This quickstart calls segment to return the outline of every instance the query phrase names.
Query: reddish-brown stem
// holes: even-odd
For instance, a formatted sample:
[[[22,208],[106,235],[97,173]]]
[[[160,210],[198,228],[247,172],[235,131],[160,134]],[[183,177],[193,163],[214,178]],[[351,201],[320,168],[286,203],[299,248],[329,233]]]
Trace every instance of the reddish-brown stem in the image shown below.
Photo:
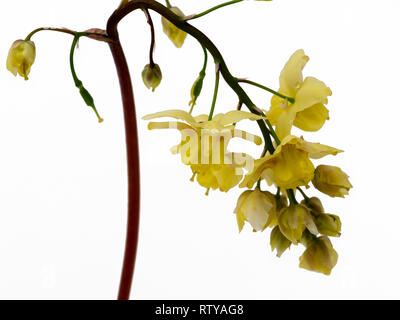
[[[138,137],[134,97],[130,74],[126,59],[117,33],[112,35],[112,42],[109,43],[118,74],[122,97],[124,116],[126,140],[128,180],[128,212],[127,231],[123,264],[119,290],[118,296],[118,300],[129,300],[138,244],[139,222],[140,200],[140,182]]]

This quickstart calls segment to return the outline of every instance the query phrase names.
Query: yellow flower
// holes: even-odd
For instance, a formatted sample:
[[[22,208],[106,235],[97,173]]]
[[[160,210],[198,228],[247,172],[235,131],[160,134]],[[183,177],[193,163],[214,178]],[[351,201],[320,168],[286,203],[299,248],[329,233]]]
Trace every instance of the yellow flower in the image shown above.
[[[313,143],[307,142],[300,138],[293,136],[286,136],[272,155],[268,153],[262,158],[255,161],[253,171],[246,175],[240,186],[250,188],[261,178],[265,179],[270,185],[273,183],[278,187],[285,189],[294,189],[299,186],[305,186],[314,178],[314,166],[309,158],[318,159],[328,155],[335,155],[342,151],[328,146],[317,143]]]
[[[162,21],[163,30],[164,32],[174,44],[177,48],[183,47],[182,46],[187,36],[186,32],[183,31],[177,27],[172,23],[168,20],[166,18],[162,17],[161,21]],[[180,17],[185,17],[184,13],[177,7],[171,7],[170,10],[174,13]]]
[[[282,139],[291,133],[292,124],[305,131],[318,131],[329,117],[329,112],[324,105],[328,102],[327,97],[332,94],[331,90],[321,81],[312,77],[308,77],[303,80],[302,70],[309,59],[305,54],[303,50],[297,50],[290,58],[283,69],[280,76],[280,86],[279,93],[294,99],[294,104],[275,95],[272,97],[270,109],[267,116],[271,123],[276,126],[276,132],[279,138]]]
[[[337,263],[338,259],[338,254],[334,249],[331,242],[328,237],[322,236],[312,240],[303,254],[300,258],[300,267],[308,270],[322,273],[326,275],[330,275],[331,271]]]
[[[158,64],[155,64],[152,68],[150,64],[147,64],[143,70],[142,73],[142,79],[146,87],[154,92],[161,82],[162,78],[162,73],[160,68]]]
[[[31,67],[35,60],[36,53],[35,46],[34,42],[31,41],[17,40],[12,45],[9,51],[7,61],[7,69],[16,76],[17,73],[21,76],[26,80],[28,80],[28,76],[30,72]]]
[[[202,164],[190,166],[193,173],[194,174],[191,180],[194,181],[194,177],[197,176],[197,181],[199,184],[207,189],[207,196],[210,188],[214,190],[218,189],[223,192],[227,192],[228,191],[235,186],[240,182],[243,176],[243,170],[241,166],[234,163],[232,164],[226,164],[216,165],[212,164],[202,165]]]
[[[291,241],[288,240],[281,232],[278,225],[271,231],[270,240],[270,245],[273,252],[276,248],[277,253],[277,257],[280,257],[291,245]]]
[[[279,228],[283,235],[294,244],[298,244],[301,240],[304,231],[307,229],[313,234],[318,235],[318,230],[308,209],[301,205],[290,205],[288,208],[282,209],[279,215]]]
[[[190,165],[193,172],[197,177],[199,184],[209,189],[215,189],[219,188],[222,191],[227,191],[231,188],[239,183],[243,175],[243,167],[249,170],[253,163],[253,159],[248,154],[228,152],[227,147],[230,139],[237,137],[253,142],[259,146],[263,140],[259,137],[235,128],[232,124],[245,119],[256,120],[262,119],[262,117],[243,111],[232,111],[225,114],[219,114],[209,121],[207,115],[202,115],[195,117],[188,113],[182,110],[169,110],[148,115],[142,118],[148,120],[163,117],[170,117],[186,121],[182,122],[173,121],[169,122],[150,122],[148,126],[149,130],[156,129],[178,129],[181,133],[181,143],[171,149],[172,153],[176,154],[180,153],[182,162],[186,165]]]
[[[316,168],[314,178],[312,182],[315,188],[324,193],[332,197],[343,197],[347,195],[352,186],[348,179],[348,177],[339,167],[324,165],[320,165]]]
[[[239,232],[242,231],[245,221],[248,221],[255,231],[260,231],[264,230],[275,217],[276,203],[274,195],[267,191],[260,191],[258,188],[254,190],[248,190],[242,193],[239,198],[236,207],[234,211],[236,213]]]

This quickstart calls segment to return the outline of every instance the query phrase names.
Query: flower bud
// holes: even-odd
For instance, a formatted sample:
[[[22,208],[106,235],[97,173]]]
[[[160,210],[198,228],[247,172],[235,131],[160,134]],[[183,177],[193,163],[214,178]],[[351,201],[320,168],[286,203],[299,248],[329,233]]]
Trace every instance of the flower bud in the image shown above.
[[[341,228],[342,224],[340,219],[337,215],[329,214],[322,214],[317,217],[315,222],[319,232],[320,233],[324,235],[329,236],[339,237],[341,234]]]
[[[319,165],[315,171],[314,178],[312,182],[315,188],[324,193],[332,197],[343,197],[348,194],[348,192],[352,186],[349,181],[347,176],[340,168],[333,166],[323,165]]]
[[[197,99],[201,92],[202,91],[203,83],[205,75],[204,73],[200,73],[199,77],[196,79],[191,89],[191,100],[189,103],[190,106],[194,106],[196,103]]]
[[[174,44],[177,48],[181,48],[183,44],[187,35],[187,33],[181,30],[168,20],[166,18],[162,17],[161,21],[162,21],[163,30],[164,32]],[[176,7],[171,7],[170,10],[177,15],[181,17],[185,17],[184,13],[178,8]]]
[[[291,246],[291,242],[282,234],[278,226],[275,226],[273,230],[271,231],[270,240],[270,245],[273,252],[276,248],[277,253],[277,257],[279,257]]]
[[[16,76],[17,73],[21,76],[26,80],[28,80],[28,76],[30,72],[31,67],[35,60],[36,52],[35,46],[34,42],[30,41],[20,40],[16,40],[12,45],[9,51],[7,61],[7,69]]]
[[[142,72],[142,78],[144,83],[148,89],[152,89],[153,93],[154,92],[161,82],[162,78],[162,73],[160,68],[158,64],[156,64],[152,67],[149,63],[148,66],[147,64]]]
[[[260,231],[265,229],[269,224],[275,215],[275,207],[276,207],[274,195],[266,191],[261,191],[258,189],[253,190],[248,190],[242,193],[239,198],[234,213],[236,213],[238,226],[240,231],[242,230],[244,225],[245,221],[249,222],[255,231]]]
[[[301,204],[305,206],[310,209],[312,214],[315,216],[319,216],[319,215],[324,213],[325,211],[323,207],[322,203],[320,199],[316,197],[312,197],[308,199],[301,201]]]
[[[311,242],[316,236],[312,234],[306,229],[303,233],[302,235],[301,242],[305,247],[307,247],[309,246]]]
[[[301,205],[290,205],[290,206],[281,210],[279,217],[279,226],[280,230],[284,236],[294,244],[298,244],[301,240],[303,232],[306,228],[312,233],[316,235],[318,234],[318,230],[308,209]]]
[[[300,258],[300,267],[308,270],[322,273],[326,275],[329,275],[334,266],[337,264],[338,256],[337,252],[335,251],[329,238],[325,236],[321,236],[312,240],[303,254]]]

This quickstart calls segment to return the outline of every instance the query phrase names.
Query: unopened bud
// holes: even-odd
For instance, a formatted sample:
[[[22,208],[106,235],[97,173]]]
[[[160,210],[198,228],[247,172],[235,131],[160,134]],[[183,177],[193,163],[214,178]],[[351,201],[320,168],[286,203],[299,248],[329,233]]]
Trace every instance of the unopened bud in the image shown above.
[[[152,67],[149,63],[148,66],[147,64],[142,72],[142,78],[144,83],[148,89],[152,89],[153,93],[154,92],[161,82],[162,78],[162,73],[160,68],[158,64],[153,65]]]
[[[316,223],[319,233],[323,234],[324,235],[338,237],[341,235],[341,228],[342,224],[340,219],[337,215],[329,214],[320,214],[316,219]]]
[[[30,72],[31,67],[35,60],[36,52],[34,41],[16,40],[12,45],[9,51],[7,59],[7,69],[16,76],[18,74],[26,80],[28,80],[28,76]]]
[[[348,179],[348,177],[339,167],[324,165],[320,165],[316,168],[314,178],[312,182],[315,188],[324,193],[332,197],[343,197],[348,194],[348,192],[352,186]]]

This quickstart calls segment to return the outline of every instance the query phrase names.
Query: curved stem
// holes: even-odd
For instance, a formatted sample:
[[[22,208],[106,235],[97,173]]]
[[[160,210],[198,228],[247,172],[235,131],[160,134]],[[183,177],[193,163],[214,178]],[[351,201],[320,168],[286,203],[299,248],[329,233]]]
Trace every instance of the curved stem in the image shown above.
[[[146,8],[157,12],[181,29],[196,38],[212,55],[216,63],[219,63],[219,67],[221,74],[227,83],[251,112],[260,115],[265,115],[255,105],[239,84],[236,78],[232,76],[220,52],[207,36],[197,29],[189,24],[169,9],[161,4],[153,0],[132,0],[124,6],[117,9],[110,17],[107,24],[107,33],[110,40],[109,44],[112,52],[119,76],[124,108],[128,164],[128,223],[125,254],[120,286],[119,299],[128,299],[133,275],[137,246],[139,226],[139,162],[136,119],[132,85],[130,80],[129,71],[127,64],[119,39],[117,27],[119,22],[127,15],[134,10]],[[257,120],[257,122],[264,137],[266,146],[271,154],[275,151],[266,123],[272,128],[268,120]]]
[[[216,10],[226,6],[238,3],[243,1],[245,0],[234,0],[227,2],[213,7],[199,14],[193,15],[195,16],[190,16],[190,18],[186,20],[191,20],[199,18],[208,14]]]
[[[295,102],[294,98],[288,97],[276,91],[253,81],[252,81],[245,79],[238,79],[238,82],[242,83],[246,83],[257,87],[267,91],[275,95],[287,100],[291,103],[293,103]]]
[[[298,189],[304,198],[307,203],[310,199],[309,198],[305,193],[300,187],[297,187],[297,191]]]
[[[200,42],[210,53],[214,58],[215,62],[219,63],[221,74],[226,82],[238,96],[239,100],[243,102],[252,113],[259,115],[265,116],[261,110],[257,108],[248,95],[238,83],[237,78],[233,77],[228,68],[223,57],[217,48],[207,36],[195,27],[189,24],[183,19],[161,4],[153,0],[132,0],[123,7],[116,10],[109,19],[107,25],[107,34],[112,40],[117,33],[117,24],[127,15],[136,9],[147,8],[152,10],[160,14],[179,28],[192,36]],[[257,123],[259,126],[262,133],[269,152],[272,154],[275,149],[272,143],[270,132],[273,134],[273,129],[268,119],[263,120],[258,120]]]
[[[150,50],[149,55],[150,67],[153,68],[155,64],[154,61],[153,56],[155,44],[155,34],[154,25],[151,17],[149,12],[147,8],[143,9],[143,10],[146,16],[148,24],[149,24],[151,32],[151,39]]]
[[[297,205],[298,203],[295,196],[293,189],[288,189],[287,191],[286,189],[288,197],[290,201],[290,204],[293,205]]]
[[[99,114],[95,105],[93,97],[91,95],[83,85],[82,81],[78,78],[74,65],[74,57],[75,49],[79,40],[81,36],[85,36],[84,35],[83,33],[76,33],[73,40],[70,51],[70,59],[69,57],[71,73],[76,87],[79,89],[81,95],[87,106],[88,106],[93,109],[98,119],[99,123],[103,122],[103,120]]]
[[[63,28],[43,27],[33,30],[25,39],[25,41],[29,41],[32,37],[32,36],[41,31],[52,31],[69,34],[73,36],[79,34],[82,36],[94,36],[102,38],[103,40],[107,40],[109,38],[105,35],[100,35],[99,33],[91,32],[79,32]]]
[[[216,68],[216,74],[214,91],[212,103],[211,109],[209,114],[208,121],[210,121],[212,120],[215,109],[218,94],[220,75],[219,66],[217,63]]]
[[[133,91],[129,70],[125,56],[117,34],[113,34],[112,40],[109,44],[116,67],[120,83],[123,106],[125,126],[126,144],[128,175],[128,211],[127,232],[123,265],[118,296],[119,300],[129,300],[135,264],[138,241],[139,225],[140,199],[140,182],[138,137],[135,106]]]

